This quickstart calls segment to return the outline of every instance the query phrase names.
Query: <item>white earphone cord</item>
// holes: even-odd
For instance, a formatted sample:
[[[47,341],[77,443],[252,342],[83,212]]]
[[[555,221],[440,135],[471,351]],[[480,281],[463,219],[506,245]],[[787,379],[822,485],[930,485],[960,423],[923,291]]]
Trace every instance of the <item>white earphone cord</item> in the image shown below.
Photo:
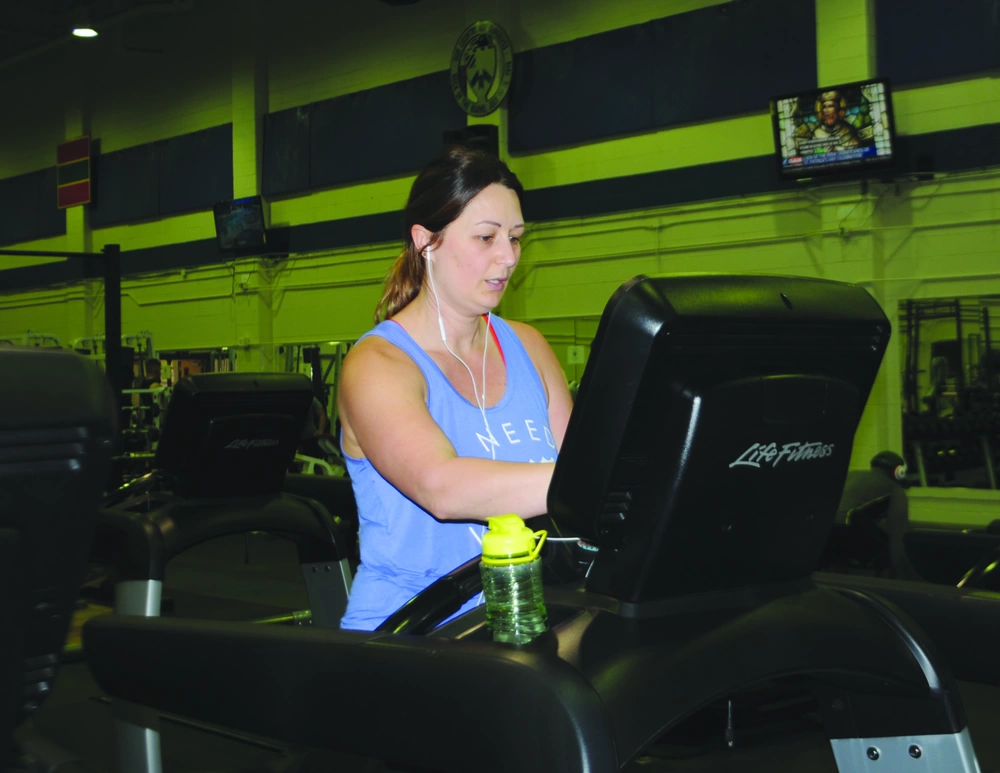
[[[430,254],[432,249],[429,245],[425,250],[425,257],[427,261],[427,270],[432,292],[435,298],[436,308],[441,338],[446,350],[464,366],[469,374],[473,384],[473,393],[481,413],[490,443],[491,458],[495,459],[495,447],[497,442],[492,434],[485,411],[486,399],[486,359],[488,348],[489,335],[491,328],[491,312],[487,316],[487,329],[484,338],[483,364],[482,371],[482,396],[479,395],[473,372],[466,362],[452,350],[448,343],[440,308],[440,302],[434,281]]]

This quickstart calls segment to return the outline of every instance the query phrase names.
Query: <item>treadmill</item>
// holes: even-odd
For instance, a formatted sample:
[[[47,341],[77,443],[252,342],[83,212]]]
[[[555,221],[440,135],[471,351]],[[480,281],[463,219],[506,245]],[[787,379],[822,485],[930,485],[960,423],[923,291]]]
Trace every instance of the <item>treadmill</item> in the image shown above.
[[[554,527],[598,548],[582,584],[545,588],[551,629],[528,646],[493,643],[481,607],[441,624],[479,589],[477,561],[467,563],[419,594],[374,632],[259,629],[232,623],[102,618],[85,626],[85,648],[95,679],[109,694],[143,705],[287,741],[438,771],[620,772],[669,730],[716,701],[769,680],[794,680],[815,694],[839,771],[870,770],[979,771],[952,669],[979,682],[1000,683],[983,646],[970,659],[964,640],[971,632],[992,643],[1000,633],[1000,597],[956,589],[814,573],[836,515],[856,429],[891,333],[879,304],[861,287],[824,280],[757,276],[689,275],[633,279],[615,291],[602,316],[547,499]],[[500,732],[510,742],[483,741],[487,732]],[[247,683],[250,669],[268,676]]]
[[[118,421],[111,389],[101,369],[93,362],[71,351],[0,347],[0,634],[0,771],[22,764],[25,757],[35,757],[44,740],[32,731],[32,719],[52,693],[79,590],[86,573],[86,548],[92,537],[103,491],[110,474]]]
[[[346,606],[352,578],[350,563],[353,527],[342,528],[343,522],[328,510],[329,488],[311,490],[307,482],[293,487],[298,494],[286,489],[286,472],[295,452],[313,395],[311,381],[303,374],[226,372],[189,375],[178,382],[168,403],[152,472],[111,493],[99,514],[89,560],[115,570],[114,615],[158,618],[168,562],[190,548],[216,538],[260,531],[286,538],[295,545],[310,608],[296,612],[292,618],[319,627],[336,628]],[[159,713],[135,702],[117,700],[112,703],[118,768],[129,772],[161,770]]]

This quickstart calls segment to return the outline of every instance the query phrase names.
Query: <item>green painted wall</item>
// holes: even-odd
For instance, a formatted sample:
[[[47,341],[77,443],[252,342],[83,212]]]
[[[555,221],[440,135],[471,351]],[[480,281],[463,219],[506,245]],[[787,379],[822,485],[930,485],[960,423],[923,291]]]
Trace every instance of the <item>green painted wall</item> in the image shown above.
[[[229,122],[234,126],[234,191],[244,196],[259,190],[260,114],[446,69],[452,43],[469,22],[489,17],[506,27],[519,51],[659,18],[666,4],[652,0],[612,5],[596,0],[437,2],[394,8],[378,3],[267,6],[254,4],[235,26],[226,4],[199,4],[195,10],[139,18],[121,28],[119,39],[100,48],[64,47],[42,61],[29,60],[6,68],[7,107],[25,119],[0,127],[0,178],[51,166],[56,141],[88,131],[107,152]],[[529,222],[522,265],[501,309],[506,316],[533,322],[551,341],[569,379],[579,379],[583,367],[568,363],[568,345],[589,345],[604,304],[618,284],[637,273],[717,272],[795,274],[857,282],[869,289],[894,321],[900,300],[1000,292],[996,255],[1000,254],[1000,170],[987,170],[863,189],[856,183],[533,225]],[[124,280],[123,333],[150,330],[159,348],[241,346],[241,365],[276,368],[275,345],[353,339],[365,331],[396,245],[379,244],[290,258],[276,267],[249,260]],[[511,165],[529,189],[717,162],[773,152],[769,119],[764,108],[757,114],[510,158]],[[980,77],[901,89],[894,94],[898,133],[911,135],[994,122],[1000,113],[1000,79]],[[28,329],[57,335],[64,342],[101,332],[103,317],[95,286],[0,294],[0,338],[21,336]],[[843,82],[875,75],[871,4],[865,0],[816,0],[820,82]],[[25,249],[90,249],[117,242],[124,251],[215,237],[210,211],[90,231],[79,208],[70,213],[67,236],[21,245]],[[330,189],[271,202],[274,225],[297,225],[398,210],[413,178],[404,177]],[[900,351],[894,338],[857,437],[853,465],[861,467],[876,451],[900,445]],[[716,3],[690,1],[669,4],[677,14]],[[56,64],[77,75],[51,88]],[[505,115],[487,117],[505,131]],[[4,259],[7,267],[29,260]]]

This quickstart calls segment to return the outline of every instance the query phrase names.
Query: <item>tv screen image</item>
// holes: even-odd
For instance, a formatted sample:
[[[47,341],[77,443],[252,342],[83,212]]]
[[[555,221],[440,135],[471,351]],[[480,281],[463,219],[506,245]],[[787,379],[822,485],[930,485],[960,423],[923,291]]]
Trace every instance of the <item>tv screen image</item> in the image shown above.
[[[214,207],[215,222],[218,245],[222,253],[234,253],[249,252],[266,247],[266,227],[262,200],[260,195],[246,198],[217,203]]]
[[[875,80],[820,88],[777,98],[772,102],[772,118],[782,178],[797,179],[832,173],[844,173],[891,166],[895,161],[895,147],[890,88],[887,80]]]

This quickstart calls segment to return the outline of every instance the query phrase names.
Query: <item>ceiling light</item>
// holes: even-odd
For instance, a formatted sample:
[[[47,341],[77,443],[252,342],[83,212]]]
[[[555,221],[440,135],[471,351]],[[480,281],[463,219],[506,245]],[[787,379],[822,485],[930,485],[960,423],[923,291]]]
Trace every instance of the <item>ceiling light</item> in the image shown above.
[[[92,38],[97,36],[98,32],[92,28],[88,27],[79,27],[73,29],[72,34],[77,37],[86,38]]]

